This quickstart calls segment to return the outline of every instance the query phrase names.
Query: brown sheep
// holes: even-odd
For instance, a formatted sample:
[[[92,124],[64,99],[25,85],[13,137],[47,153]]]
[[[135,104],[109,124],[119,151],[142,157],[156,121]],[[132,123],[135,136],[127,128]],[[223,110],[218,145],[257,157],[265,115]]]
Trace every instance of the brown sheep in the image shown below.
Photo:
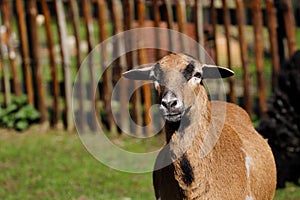
[[[233,104],[219,101],[209,101],[203,80],[210,78],[224,78],[234,75],[232,71],[225,68],[203,64],[191,57],[183,54],[171,54],[164,57],[153,66],[137,69],[133,69],[123,74],[126,78],[141,80],[153,80],[160,99],[160,111],[166,122],[165,127],[167,144],[160,152],[157,158],[153,175],[153,181],[156,198],[161,200],[194,199],[225,199],[266,200],[274,198],[276,183],[276,168],[272,152],[266,141],[256,132],[248,115],[243,109]]]

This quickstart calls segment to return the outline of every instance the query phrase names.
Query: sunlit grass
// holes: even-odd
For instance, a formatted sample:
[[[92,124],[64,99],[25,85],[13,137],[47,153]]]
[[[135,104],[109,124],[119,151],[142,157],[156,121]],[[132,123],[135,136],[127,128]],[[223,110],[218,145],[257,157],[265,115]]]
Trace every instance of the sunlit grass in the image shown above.
[[[76,134],[71,135],[64,132],[53,131],[46,133],[40,133],[39,129],[33,130],[22,134],[18,134],[4,130],[0,130],[0,195],[0,199],[10,200],[55,199],[113,200],[119,200],[132,199],[141,200],[154,199],[154,194],[152,186],[152,177],[151,173],[139,174],[132,174],[113,170],[94,159],[84,148]],[[147,146],[144,142],[138,141],[130,141],[128,138],[124,140],[123,146],[136,152],[145,150],[156,146],[164,138],[158,137],[154,137]],[[276,192],[275,200],[293,200],[300,199],[300,188],[289,183],[287,188]],[[158,143],[153,141],[158,140]]]

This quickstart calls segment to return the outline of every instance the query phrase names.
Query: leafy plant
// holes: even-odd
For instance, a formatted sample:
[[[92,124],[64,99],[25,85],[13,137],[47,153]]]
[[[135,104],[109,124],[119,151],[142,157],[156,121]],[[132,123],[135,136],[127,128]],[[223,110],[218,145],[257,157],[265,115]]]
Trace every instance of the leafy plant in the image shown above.
[[[23,96],[21,97],[13,97],[12,103],[8,106],[5,108],[1,108],[0,106],[0,127],[14,128],[15,129],[20,131],[24,130],[29,127],[32,123],[36,122],[40,117],[40,113],[32,106],[27,103],[27,97]]]

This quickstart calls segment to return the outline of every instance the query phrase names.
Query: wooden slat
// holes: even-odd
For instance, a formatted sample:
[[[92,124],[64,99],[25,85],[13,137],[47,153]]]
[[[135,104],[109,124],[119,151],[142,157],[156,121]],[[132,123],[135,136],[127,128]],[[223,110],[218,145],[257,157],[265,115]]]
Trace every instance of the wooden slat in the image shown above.
[[[215,5],[215,0],[211,0],[211,7],[210,9],[211,13],[212,27],[213,41],[213,45],[215,53],[214,58],[213,58],[216,65],[218,65],[218,55],[217,40],[216,42],[217,38],[217,13]]]
[[[167,27],[168,29],[173,30],[174,30],[174,22],[173,17],[172,4],[171,0],[163,0],[164,3],[166,7]],[[170,52],[173,52],[174,50],[173,44],[175,41],[174,37],[173,39],[173,35],[170,30],[169,33],[169,38],[168,36],[169,42],[169,48]]]
[[[187,34],[186,29],[187,18],[186,13],[186,5],[185,0],[176,0],[176,11],[178,26],[179,32],[184,33],[182,34]],[[184,42],[184,37],[181,35],[180,39],[181,47],[182,52],[186,52],[187,47],[188,49],[188,45],[185,40]]]
[[[274,5],[274,0],[266,0],[266,10],[268,25],[268,29],[270,46],[270,50],[272,62],[272,89],[273,93],[277,88],[278,83],[278,77],[280,65],[279,54],[278,50],[277,31],[276,29],[277,27],[276,15]]]
[[[124,130],[129,130],[129,120],[130,120],[126,114],[128,111],[129,107],[127,106],[129,102],[128,101],[128,86],[126,81],[124,81],[120,86],[120,91],[119,89],[120,97],[120,105],[124,105],[120,107],[120,114],[121,124],[119,124],[121,129]],[[123,9],[122,4],[120,0],[115,0],[113,1],[112,2],[112,22],[114,25],[113,33],[114,35],[118,34],[123,31],[124,26],[123,19]],[[118,57],[115,62],[113,67],[115,72],[116,80],[118,80],[122,77],[122,73],[126,71],[126,58],[124,56]],[[115,46],[113,52],[117,55],[121,55],[120,49],[125,49],[124,43],[119,39],[118,39]]]
[[[291,57],[294,53],[296,50],[296,38],[295,33],[296,35],[295,24],[295,17],[293,8],[292,4],[292,0],[285,0],[281,3],[283,3],[285,8],[284,11],[283,15],[285,28],[288,45],[289,57]]]
[[[145,84],[142,88],[144,100],[144,123],[147,127],[145,135],[148,136],[152,133],[152,128],[153,128],[151,124],[150,109],[152,105],[151,96],[151,89],[149,84]],[[138,0],[138,23],[140,28],[144,27],[145,13],[146,9],[144,0]],[[139,64],[146,64],[148,61],[147,57],[146,50],[141,47],[140,47],[138,51],[138,54]],[[140,35],[139,41],[141,41],[138,43],[142,45],[144,41],[145,35]]]
[[[45,18],[45,25],[47,40],[47,46],[49,54],[50,67],[52,80],[51,87],[53,91],[53,102],[52,106],[53,110],[52,122],[54,126],[56,126],[58,122],[59,118],[59,84],[57,74],[55,58],[55,54],[53,40],[53,34],[51,30],[51,18],[48,6],[46,0],[41,0],[41,5],[43,14]]]
[[[2,45],[6,45],[2,39],[2,36],[0,39],[0,70],[2,69],[3,74],[3,78],[4,94],[4,100],[5,106],[9,106],[11,103],[11,90],[9,74],[10,74],[9,71],[8,67],[4,59],[4,54],[3,50]],[[2,16],[0,13],[0,25],[2,25]],[[2,7],[2,2],[0,2],[0,6]]]
[[[222,0],[222,7],[224,19],[224,25],[226,41],[227,57],[227,67],[230,69],[232,69],[231,53],[231,49],[230,26],[231,22],[230,21],[230,15],[228,7],[226,0]],[[229,86],[230,90],[229,93],[230,101],[234,103],[236,102],[235,98],[234,83],[234,77],[230,77],[229,80]]]
[[[79,27],[79,22],[80,22],[78,6],[76,0],[68,0],[68,1],[70,8],[71,19],[75,40],[76,51],[75,55],[77,68],[77,72],[80,68],[82,58],[81,49],[81,44],[80,46],[81,39]],[[86,120],[86,113],[84,109],[84,100],[86,96],[86,93],[83,84],[83,80],[82,73],[78,73],[78,85],[79,83],[78,92],[78,98],[79,102],[78,113],[79,124],[76,124],[78,129],[82,132],[83,132],[87,129]]]
[[[25,86],[28,100],[29,105],[34,105],[33,87],[32,80],[32,75],[30,67],[30,61],[27,36],[27,28],[25,18],[23,3],[23,0],[16,0],[16,10],[18,27],[18,31],[20,43],[20,51],[22,60],[22,64],[24,81]]]
[[[17,68],[16,63],[16,54],[12,38],[12,34],[11,19],[12,19],[11,12],[12,12],[11,5],[11,1],[7,0],[2,0],[1,7],[1,12],[3,13],[3,17],[4,25],[6,29],[7,44],[8,55],[11,71],[12,75],[12,79],[14,92],[16,96],[20,96],[21,92],[20,83],[18,76]]]
[[[36,106],[38,109],[41,115],[40,119],[42,123],[47,121],[48,118],[47,115],[46,100],[45,102],[46,94],[44,84],[43,76],[42,67],[40,63],[40,54],[39,37],[37,24],[36,20],[37,14],[37,8],[36,1],[34,0],[28,0],[25,5],[26,7],[27,17],[26,15],[27,21],[27,27],[31,27],[27,29],[28,33],[28,37],[30,53],[31,65],[33,73],[33,83],[35,91],[35,93],[34,97]]]
[[[263,41],[262,34],[263,24],[261,6],[261,0],[254,0],[250,3],[252,3],[251,7],[252,11],[253,23],[255,42],[255,56],[256,70],[257,82],[258,96],[260,113],[260,117],[264,118],[265,117],[266,117],[267,108],[266,103],[266,99],[265,86],[263,74],[263,65],[264,67],[263,58],[264,53],[263,50]]]
[[[195,0],[195,22],[196,36],[196,40],[204,49],[204,40],[205,42],[204,35],[204,27],[203,10],[203,4],[202,0]],[[205,62],[205,56],[200,47],[198,50],[198,55],[201,62]]]
[[[160,27],[161,21],[161,19],[159,7],[160,5],[159,0],[153,0],[153,8],[154,22],[154,26],[156,27]],[[159,45],[160,43],[160,36],[157,30],[155,32],[155,46],[157,47],[161,46]],[[156,60],[159,60],[161,57],[161,50],[158,48],[155,50]]]
[[[66,128],[69,132],[70,131],[74,128],[72,112],[71,98],[72,90],[71,76],[70,63],[70,59],[69,50],[67,42],[67,29],[66,22],[65,13],[62,0],[55,0],[55,6],[57,22],[59,35],[60,49],[61,56],[63,69],[64,81],[64,86],[65,94],[64,98],[65,102],[65,110],[66,124]]]
[[[235,0],[236,2],[236,9],[237,17],[236,15],[238,25],[239,37],[240,48],[242,64],[243,71],[243,75],[244,101],[244,107],[245,109],[248,113],[250,116],[252,113],[252,104],[250,94],[250,79],[248,57],[247,45],[245,36],[245,32],[244,28],[245,24],[245,12],[243,0]]]
[[[141,92],[138,88],[133,94],[131,99],[132,99],[133,110],[132,111],[132,118],[134,122],[138,125],[134,131],[135,134],[140,135],[142,134],[140,129],[139,126],[141,126],[143,121],[141,113],[142,113],[141,102]],[[124,30],[129,30],[133,28],[134,16],[134,2],[130,0],[125,0],[124,8],[125,24]],[[126,55],[126,59],[127,65],[129,69],[133,67],[134,66],[136,66],[137,62],[136,52],[128,52]],[[131,41],[125,41],[126,43],[126,48],[130,48],[131,46],[130,42],[133,42]]]
[[[89,0],[84,0],[82,1],[83,9],[84,21],[86,32],[87,41],[88,47],[88,52],[90,53],[92,51],[94,43],[93,32],[92,22],[90,6],[89,3],[90,3]],[[97,105],[96,103],[98,99],[98,94],[96,91],[95,79],[94,74],[95,76],[93,63],[94,57],[93,59],[93,54],[89,54],[87,62],[88,62],[89,72],[90,81],[91,85],[90,86],[90,95],[91,95],[89,100],[93,102],[94,103],[94,107],[91,108],[94,109],[97,111],[98,111]],[[96,130],[97,124],[97,120],[96,116],[93,116],[92,115],[91,128],[92,130]],[[99,116],[99,115],[97,116],[98,118]]]
[[[102,44],[103,50],[102,48],[101,55],[102,53],[101,65],[103,66],[103,70],[106,69],[103,73],[102,78],[103,88],[103,92],[104,108],[106,111],[107,115],[107,119],[111,133],[116,133],[117,131],[116,125],[113,118],[111,105],[112,85],[112,72],[111,68],[107,68],[108,55],[107,54],[107,47]],[[102,0],[97,0],[98,16],[99,37],[99,41],[100,43],[107,39],[107,33],[106,26],[108,22],[106,14],[107,8],[106,1]]]

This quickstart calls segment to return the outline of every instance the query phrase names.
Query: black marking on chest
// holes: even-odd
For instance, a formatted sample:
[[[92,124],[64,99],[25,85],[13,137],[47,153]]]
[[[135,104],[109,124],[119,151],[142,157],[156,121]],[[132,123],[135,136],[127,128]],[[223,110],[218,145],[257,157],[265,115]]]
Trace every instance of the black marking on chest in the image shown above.
[[[194,181],[194,173],[191,165],[189,160],[187,158],[186,154],[184,154],[181,159],[180,162],[180,167],[182,171],[183,175],[182,179],[184,183],[188,186]]]

